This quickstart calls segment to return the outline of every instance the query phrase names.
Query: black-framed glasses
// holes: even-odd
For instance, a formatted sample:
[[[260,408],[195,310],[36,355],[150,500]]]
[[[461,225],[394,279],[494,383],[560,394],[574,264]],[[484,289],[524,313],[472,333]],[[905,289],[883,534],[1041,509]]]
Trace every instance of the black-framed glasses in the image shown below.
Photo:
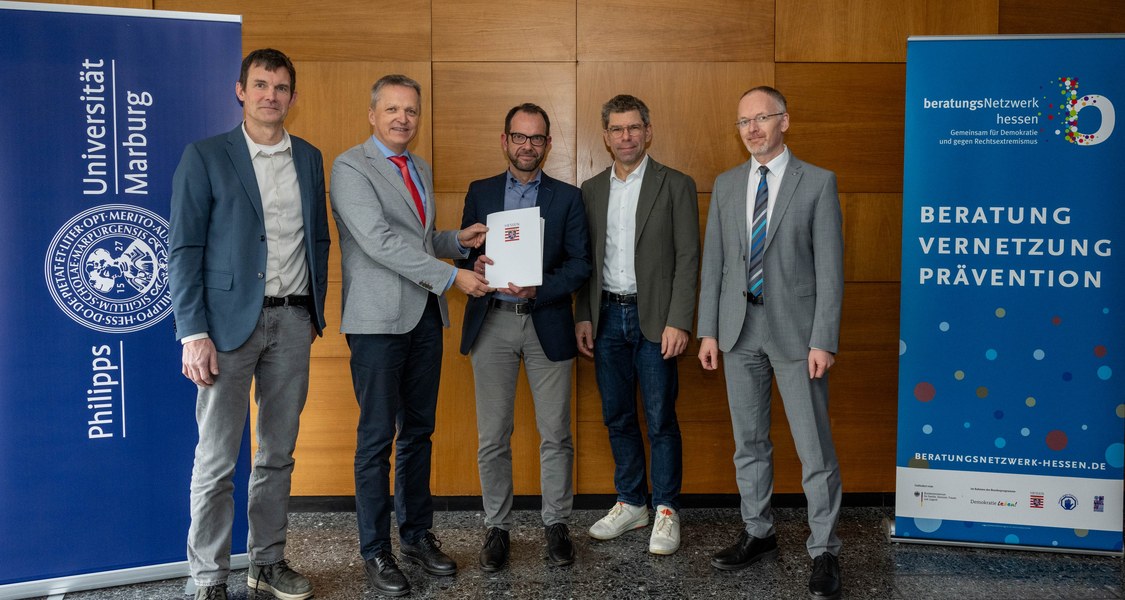
[[[622,138],[627,131],[631,137],[640,136],[646,125],[638,123],[634,123],[627,126],[611,126],[606,129],[606,133],[612,138],[617,139]]]
[[[774,117],[780,116],[785,114],[784,110],[783,112],[761,115],[751,118],[743,118],[738,120],[735,124],[738,129],[743,129],[749,126],[752,122],[756,123],[761,127],[770,121]]]
[[[541,147],[545,145],[548,139],[547,136],[538,134],[530,136],[526,134],[515,132],[509,132],[507,135],[510,142],[515,144],[520,145],[530,140],[532,146]]]

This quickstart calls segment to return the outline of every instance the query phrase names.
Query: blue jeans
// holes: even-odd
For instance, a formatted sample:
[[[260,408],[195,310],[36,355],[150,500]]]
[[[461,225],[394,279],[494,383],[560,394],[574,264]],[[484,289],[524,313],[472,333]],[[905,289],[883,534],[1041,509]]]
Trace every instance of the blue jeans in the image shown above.
[[[603,419],[608,431],[615,464],[614,482],[619,501],[638,506],[646,505],[646,489],[645,449],[638,420],[636,390],[639,383],[647,426],[651,455],[652,503],[654,507],[662,504],[677,510],[682,480],[682,441],[675,410],[675,402],[678,392],[677,359],[663,360],[660,344],[646,340],[640,330],[637,305],[602,302],[600,309],[599,323],[594,346],[596,377],[602,399]]]

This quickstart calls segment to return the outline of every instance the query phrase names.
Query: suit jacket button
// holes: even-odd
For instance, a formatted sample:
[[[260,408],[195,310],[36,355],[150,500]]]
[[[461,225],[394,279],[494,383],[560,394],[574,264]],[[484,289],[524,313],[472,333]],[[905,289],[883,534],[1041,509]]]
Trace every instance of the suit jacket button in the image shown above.
[[[260,241],[266,241],[266,237],[265,235],[261,235],[260,237]]]
[[[263,279],[264,277],[264,273],[260,272],[257,275],[257,276],[259,279]]]

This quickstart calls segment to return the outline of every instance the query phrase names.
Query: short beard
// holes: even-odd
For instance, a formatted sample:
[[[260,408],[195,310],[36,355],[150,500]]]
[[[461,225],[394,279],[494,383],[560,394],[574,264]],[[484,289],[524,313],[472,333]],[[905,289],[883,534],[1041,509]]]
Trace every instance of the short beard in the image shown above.
[[[527,173],[534,173],[540,167],[545,155],[540,155],[539,157],[529,169],[522,168],[519,163],[519,158],[508,153],[508,158],[511,165],[518,170]]]

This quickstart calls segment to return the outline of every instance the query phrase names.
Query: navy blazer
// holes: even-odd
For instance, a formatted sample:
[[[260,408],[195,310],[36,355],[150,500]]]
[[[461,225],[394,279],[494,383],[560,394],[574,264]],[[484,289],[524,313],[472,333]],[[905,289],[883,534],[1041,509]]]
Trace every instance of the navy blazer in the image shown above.
[[[538,191],[537,204],[545,224],[543,239],[543,283],[537,289],[531,313],[537,336],[547,358],[553,361],[567,360],[578,355],[572,310],[572,294],[584,284],[591,272],[588,241],[588,225],[580,190],[574,186],[554,179],[543,173]],[[507,172],[497,176],[471,183],[466,198],[461,229],[476,223],[486,223],[488,214],[503,211]],[[470,297],[466,306],[460,350],[463,355],[469,353],[483,325],[492,293],[477,298]],[[473,251],[458,265],[471,269],[480,254],[487,254],[487,248],[483,245]],[[489,282],[494,287],[506,287],[507,282]]]
[[[170,221],[169,277],[174,311],[176,339],[206,331],[219,351],[235,350],[249,338],[258,321],[265,292],[267,246],[261,196],[241,124],[229,132],[190,144],[185,150],[173,178]],[[321,335],[325,324],[323,315],[330,245],[322,155],[313,145],[290,134],[293,158],[300,190],[306,253],[316,332]]]

